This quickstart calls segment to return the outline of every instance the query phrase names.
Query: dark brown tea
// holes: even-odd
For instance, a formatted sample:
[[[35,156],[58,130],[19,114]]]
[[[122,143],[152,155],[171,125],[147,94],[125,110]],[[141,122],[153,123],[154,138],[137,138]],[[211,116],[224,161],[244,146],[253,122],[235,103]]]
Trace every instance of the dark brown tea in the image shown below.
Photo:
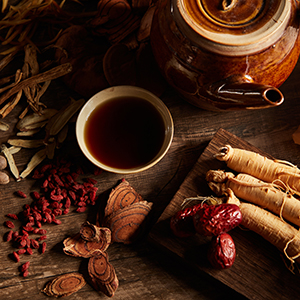
[[[165,132],[164,120],[160,114],[152,104],[145,100],[135,97],[121,97],[105,102],[94,109],[88,118],[84,130],[85,141],[88,149],[95,158],[102,163],[108,166],[121,169],[129,169],[141,166],[152,160],[159,152],[164,142]]]

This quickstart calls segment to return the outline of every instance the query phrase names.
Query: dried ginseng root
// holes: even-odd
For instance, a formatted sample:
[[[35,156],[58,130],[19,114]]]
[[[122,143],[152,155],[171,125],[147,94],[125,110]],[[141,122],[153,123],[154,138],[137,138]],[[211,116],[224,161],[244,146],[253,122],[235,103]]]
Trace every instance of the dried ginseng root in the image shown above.
[[[106,228],[99,228],[98,226],[97,232],[98,230],[97,236],[98,234],[98,241],[88,241],[82,238],[80,233],[79,233],[72,237],[66,238],[63,242],[64,247],[63,249],[64,253],[71,256],[78,257],[88,258],[94,256],[97,252],[101,251],[105,251],[109,246],[111,242],[111,234],[110,229]]]
[[[140,237],[142,233],[144,228],[144,224],[149,213],[151,209],[153,203],[145,201],[141,201],[132,204],[122,209],[117,210],[116,212],[108,216],[104,221],[104,225],[111,229],[112,237],[112,241],[127,244],[133,243],[135,241]]]
[[[119,285],[119,282],[114,268],[109,262],[108,254],[104,252],[99,251],[97,255],[94,256],[89,259],[88,268],[88,272],[93,286],[95,290],[100,291],[106,295],[106,296],[110,297],[114,296],[115,292]]]
[[[82,288],[86,283],[85,279],[84,278],[80,273],[77,273],[73,272],[75,273],[70,273],[62,275],[58,277],[47,283],[45,287],[42,291],[43,292],[47,295],[49,296],[60,297],[68,296],[76,292]]]
[[[107,216],[117,211],[118,210],[137,202],[143,201],[142,196],[136,192],[134,188],[125,180],[122,180],[122,181],[116,188],[112,190],[109,196],[105,209],[105,216]]]

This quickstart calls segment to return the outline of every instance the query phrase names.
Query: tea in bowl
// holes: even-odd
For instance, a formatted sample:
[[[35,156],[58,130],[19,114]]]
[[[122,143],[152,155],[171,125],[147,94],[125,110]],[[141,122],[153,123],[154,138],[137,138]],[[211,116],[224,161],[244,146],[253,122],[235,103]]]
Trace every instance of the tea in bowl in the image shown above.
[[[150,168],[160,161],[168,151],[173,139],[174,131],[174,126],[172,116],[163,101],[147,90],[133,86],[114,86],[101,91],[88,100],[81,110],[76,123],[76,135],[79,146],[86,157],[95,165],[104,170],[115,173],[123,174],[127,174],[140,172]]]

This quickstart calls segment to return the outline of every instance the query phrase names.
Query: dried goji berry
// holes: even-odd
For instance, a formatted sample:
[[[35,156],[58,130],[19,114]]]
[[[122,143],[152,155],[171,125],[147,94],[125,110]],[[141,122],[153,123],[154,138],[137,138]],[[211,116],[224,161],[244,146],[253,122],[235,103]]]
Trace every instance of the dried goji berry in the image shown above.
[[[76,210],[76,212],[80,212],[80,213],[85,211],[86,210],[86,206],[81,206],[83,207],[78,207]]]
[[[61,195],[50,195],[51,200],[55,201],[59,201],[63,200],[63,196]]]
[[[50,214],[46,212],[44,214],[45,219],[47,223],[51,223],[52,222],[52,218]]]
[[[87,182],[95,185],[97,182],[98,181],[92,178],[86,178],[86,180]]]
[[[47,236],[45,235],[42,236],[37,239],[37,241],[41,241],[47,239]]]
[[[27,254],[32,255],[33,253],[32,249],[28,247],[26,249]]]
[[[45,253],[46,249],[46,242],[43,242],[40,247],[40,251],[42,254]]]
[[[4,236],[4,240],[8,242],[9,241],[12,239],[13,231],[11,230],[7,232]]]
[[[11,221],[5,221],[4,224],[6,227],[13,229],[15,226],[13,222]]]
[[[58,225],[60,225],[62,223],[61,220],[55,219],[54,218],[53,223],[54,223]]]
[[[35,192],[32,192],[31,196],[32,194],[32,198],[36,199],[34,200],[39,200],[40,198],[40,194],[38,192],[34,191]]]
[[[20,258],[18,254],[14,251],[13,253],[13,257],[16,262],[19,262],[20,260]]]
[[[22,248],[24,249],[19,249],[17,252],[18,255],[22,255],[22,254],[26,253],[26,249]]]
[[[69,213],[69,208],[65,208],[67,209],[64,209],[63,214],[65,215]]]
[[[6,215],[6,217],[16,220],[18,220],[18,216],[16,214],[12,214],[10,213]]]
[[[24,273],[27,269],[28,270],[30,263],[28,260],[27,262],[23,263],[20,267],[20,272]]]
[[[28,226],[28,222],[25,227],[24,225],[23,228],[23,229],[28,232],[30,232],[34,230],[35,229],[31,226]]]
[[[44,235],[48,232],[47,231],[46,229],[38,229],[38,232],[36,233],[43,235]]]
[[[23,198],[27,198],[27,195],[22,191],[18,190],[17,192],[16,190],[16,194],[20,197]]]
[[[38,241],[34,240],[35,239],[30,239],[31,245],[33,248],[38,249],[39,248],[39,244]]]
[[[27,270],[25,270],[22,274],[23,277],[27,277],[29,274],[28,268]]]

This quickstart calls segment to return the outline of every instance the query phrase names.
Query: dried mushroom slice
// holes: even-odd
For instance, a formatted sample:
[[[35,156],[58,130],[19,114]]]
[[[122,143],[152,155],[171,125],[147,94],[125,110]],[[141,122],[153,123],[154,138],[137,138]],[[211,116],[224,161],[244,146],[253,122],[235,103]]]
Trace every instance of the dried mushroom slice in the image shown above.
[[[107,253],[103,252],[98,252],[97,254],[89,259],[88,268],[88,272],[93,286],[95,290],[103,292],[106,296],[110,297],[114,296],[115,292],[119,285],[119,282],[114,268],[109,262],[109,258]]]
[[[80,273],[77,273],[73,272],[75,273],[70,273],[59,276],[53,279],[52,281],[48,282],[42,292],[49,296],[60,297],[68,296],[76,292],[82,288],[86,283],[85,279],[84,278]]]
[[[116,188],[112,190],[109,196],[105,209],[105,216],[107,217],[111,214],[116,212],[118,210],[137,202],[143,201],[142,196],[136,192],[134,188],[125,180],[123,180]]]
[[[116,212],[110,215],[104,220],[107,227],[109,227],[111,231],[112,235],[112,241],[127,244],[134,242],[142,233],[145,220],[151,209],[153,203],[145,201],[134,203],[122,209],[117,210]]]
[[[101,237],[98,242],[96,241],[87,241],[81,238],[81,234],[79,233],[72,237],[65,239],[63,242],[64,247],[63,250],[65,254],[76,257],[81,257],[88,258],[93,256],[99,251],[104,251],[107,249],[111,242],[111,233],[109,229],[107,228],[101,228],[101,229],[100,233]]]

